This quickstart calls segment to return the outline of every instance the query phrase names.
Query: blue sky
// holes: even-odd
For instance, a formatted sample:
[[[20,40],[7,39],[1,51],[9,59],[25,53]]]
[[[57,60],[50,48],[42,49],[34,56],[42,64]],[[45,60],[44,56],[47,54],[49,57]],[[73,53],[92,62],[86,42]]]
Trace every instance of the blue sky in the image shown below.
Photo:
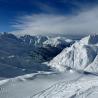
[[[97,25],[96,20],[97,22],[97,18],[98,12],[97,13],[98,7],[97,9],[98,4],[98,0],[0,0],[0,32],[20,32],[25,33],[29,32],[31,34],[54,33],[68,33],[72,32],[75,33],[80,32],[78,33],[85,32],[98,32],[97,28],[91,26],[93,25]],[[92,25],[89,26],[87,25],[91,23]],[[76,25],[75,27],[75,24],[79,24],[78,26]],[[91,27],[93,27],[89,30],[87,30]],[[90,19],[90,22],[88,22],[89,20],[87,19]],[[92,17],[88,16],[91,15]],[[82,26],[85,25],[84,27]],[[84,28],[81,28],[82,27]]]

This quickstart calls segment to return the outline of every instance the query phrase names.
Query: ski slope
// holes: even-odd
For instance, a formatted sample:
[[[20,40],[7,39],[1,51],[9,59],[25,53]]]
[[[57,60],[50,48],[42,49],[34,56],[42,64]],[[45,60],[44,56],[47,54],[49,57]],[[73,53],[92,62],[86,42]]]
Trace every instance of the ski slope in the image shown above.
[[[47,89],[34,96],[30,97],[33,98],[97,98],[98,96],[98,77],[94,76],[83,76],[83,77],[76,79],[72,81],[67,82],[65,81],[61,81],[57,83],[54,85],[53,85]]]
[[[68,72],[63,73],[59,73],[43,72],[33,74],[29,74],[22,76],[21,76],[14,78],[3,80],[0,81],[0,98],[33,98],[31,97],[39,93],[40,92],[45,90],[53,85],[54,85],[59,82],[61,83],[63,81],[72,81],[77,79],[82,76],[76,72],[72,73],[68,71]]]

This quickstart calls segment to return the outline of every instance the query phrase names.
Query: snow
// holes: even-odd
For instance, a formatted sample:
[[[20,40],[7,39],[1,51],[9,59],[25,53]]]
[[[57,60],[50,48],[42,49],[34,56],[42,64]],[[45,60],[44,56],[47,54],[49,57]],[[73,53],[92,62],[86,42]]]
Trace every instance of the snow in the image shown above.
[[[70,39],[63,37],[56,37],[52,38],[47,38],[49,39],[44,42],[43,43],[44,46],[50,46],[55,47],[64,46],[65,45],[66,46],[71,44],[75,42],[74,41]]]
[[[77,72],[76,72],[71,69],[71,70],[68,71],[63,73],[49,72],[41,72],[30,74],[25,75],[16,77],[16,78],[7,79],[0,81],[0,98],[97,98],[98,94],[98,76],[90,75],[81,74]]]
[[[60,71],[66,71],[66,68],[69,67],[76,70],[81,71],[85,71],[83,70],[87,68],[85,67],[88,67],[91,63],[96,64],[93,62],[95,62],[94,60],[96,57],[98,53],[98,46],[96,45],[98,42],[97,38],[98,36],[90,36],[86,37],[77,42],[74,43],[71,47],[67,48],[66,48],[59,54],[49,62],[49,66],[50,66]],[[95,70],[91,71],[94,72],[95,72]],[[94,66],[98,67],[96,66],[98,63]],[[90,70],[86,70],[87,72]],[[92,40],[96,39],[95,40],[95,41]],[[96,62],[98,62],[97,59]]]
[[[0,98],[32,98],[32,96],[33,96],[44,90],[45,90],[56,83],[62,81],[70,81],[78,78],[82,76],[81,75],[77,73],[74,72],[73,74],[69,72],[63,73],[46,72],[38,72],[40,73],[29,74],[22,76],[21,76],[14,78],[9,79],[9,80],[1,85],[0,86]]]
[[[25,73],[26,69],[25,68],[26,67],[27,68],[31,70],[35,70],[30,66],[32,65],[24,65],[26,63],[23,63],[21,59],[22,58],[19,58],[22,63],[25,67],[23,67],[23,68],[19,68],[16,66],[8,65],[0,62],[0,74],[2,78],[0,76],[0,98],[98,98],[98,35],[91,35],[86,37],[81,39],[81,40],[76,42],[72,45],[70,47],[66,48],[59,54],[48,63],[49,62],[44,62],[43,64],[37,65],[38,64],[33,65],[41,68],[47,65],[51,66],[51,68],[56,69],[46,72],[45,69],[42,71],[37,70],[36,73],[33,73],[29,74]],[[20,38],[26,45],[30,45],[34,44],[35,46],[42,45],[49,45],[54,47],[58,47],[58,46],[63,44],[67,45],[72,42],[74,42],[72,40],[61,37],[57,37],[53,38],[37,36],[35,37],[29,36],[25,36],[21,38]],[[19,39],[12,35],[6,35],[8,34],[0,36],[1,38],[2,36],[6,39],[8,38],[7,42],[2,37],[2,42],[6,42],[6,44],[8,47],[8,41],[13,42],[15,42],[10,45],[14,47],[15,43],[19,46],[20,41]],[[8,54],[0,50],[1,60],[2,61],[3,59],[7,60],[7,57],[9,61],[17,56],[14,53]],[[11,76],[9,75],[14,75],[17,77],[11,78],[3,78],[3,74],[4,76],[6,75]],[[14,64],[18,65],[17,60]],[[83,73],[85,72],[89,73],[87,74]],[[24,59],[26,60],[24,61],[28,60],[30,59]],[[16,46],[20,48],[22,47]],[[12,40],[15,39],[16,38],[16,40]],[[18,39],[19,43],[17,41]],[[7,38],[4,37],[6,36]]]
[[[88,66],[85,70],[85,71],[95,73],[93,74],[98,74],[98,55],[97,55],[92,63],[88,65]]]
[[[84,38],[82,38],[82,40],[80,42],[87,45],[89,44],[90,45],[98,45],[98,35],[90,35]]]
[[[74,81],[66,81],[68,82],[64,81],[61,81],[53,85],[47,89],[39,93],[34,96],[30,97],[33,98],[97,98],[98,94],[98,77],[90,76],[83,76],[77,79],[72,80]]]
[[[25,43],[28,45],[38,46],[42,46],[44,41],[48,40],[48,37],[46,36],[36,36],[24,35],[25,36],[20,36],[20,39]]]
[[[8,79],[4,79],[6,80],[1,80],[0,82],[0,86],[8,82],[10,80]]]

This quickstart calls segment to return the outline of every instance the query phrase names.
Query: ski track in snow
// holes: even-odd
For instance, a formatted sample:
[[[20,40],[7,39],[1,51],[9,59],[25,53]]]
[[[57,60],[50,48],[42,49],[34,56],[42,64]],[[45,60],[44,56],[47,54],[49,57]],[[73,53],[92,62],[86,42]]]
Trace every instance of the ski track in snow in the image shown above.
[[[64,82],[60,82],[56,84],[45,90],[34,96],[30,97],[31,98],[96,98],[94,97],[98,98],[96,96],[92,97],[88,97],[91,95],[93,94],[91,93],[96,93],[96,94],[98,97],[98,91],[97,93],[98,89],[98,77],[93,78],[95,77],[90,78],[86,77],[81,77],[83,78],[78,79],[68,82],[62,81]],[[95,90],[97,91],[94,91]]]
[[[77,73],[74,71],[72,74],[69,70],[69,72],[62,73],[61,76],[59,72],[59,74],[53,73],[41,73],[29,74],[22,76],[17,76],[19,77],[3,80],[0,81],[0,98],[96,98],[98,97],[94,97],[98,95],[97,90],[98,92],[98,77],[93,75],[85,75]]]
[[[0,86],[0,98],[32,98],[32,96],[33,96],[39,93],[39,92],[43,92],[45,90],[46,92],[46,88],[48,90],[47,88],[52,87],[50,86],[55,85],[55,87],[51,89],[53,90],[56,86],[56,90],[55,88],[56,91],[58,87],[57,83],[63,83],[64,86],[67,82],[68,81],[72,81],[82,76],[80,74],[78,75],[77,73],[73,74],[69,72],[69,73],[62,74],[58,73],[60,74],[50,73],[46,73],[40,74],[42,73],[34,74],[33,76],[33,74],[21,76],[14,78],[12,78],[8,80],[4,83],[1,85]],[[62,88],[62,84],[61,87],[59,88]],[[69,77],[70,74],[70,79]],[[65,83],[63,82],[66,81]]]

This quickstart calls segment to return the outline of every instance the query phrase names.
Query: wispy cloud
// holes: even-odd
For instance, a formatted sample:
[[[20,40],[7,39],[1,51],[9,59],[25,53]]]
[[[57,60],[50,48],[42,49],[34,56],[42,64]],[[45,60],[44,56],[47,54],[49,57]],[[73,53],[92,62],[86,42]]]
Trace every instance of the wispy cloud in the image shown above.
[[[53,34],[79,34],[92,33],[90,34],[94,33],[98,33],[98,9],[97,7],[90,10],[88,10],[81,12],[80,12],[76,15],[69,16],[61,15],[53,15],[43,14],[29,15],[23,16],[18,18],[14,24],[11,26],[18,30],[14,31],[17,32],[16,34],[29,34],[33,35],[38,34],[50,34],[48,33]],[[19,32],[21,32],[21,33],[17,33]]]

